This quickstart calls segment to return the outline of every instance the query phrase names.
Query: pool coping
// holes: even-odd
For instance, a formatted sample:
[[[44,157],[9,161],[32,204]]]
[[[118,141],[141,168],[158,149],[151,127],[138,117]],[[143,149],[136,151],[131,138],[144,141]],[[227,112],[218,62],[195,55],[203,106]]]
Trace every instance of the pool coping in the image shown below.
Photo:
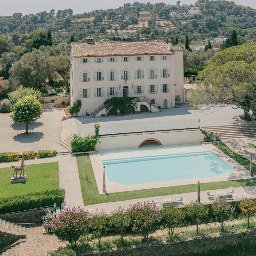
[[[189,179],[170,181],[149,183],[129,185],[120,184],[120,183],[109,182],[106,173],[104,175],[104,168],[102,160],[99,152],[90,153],[90,158],[98,190],[99,194],[114,193],[132,191],[158,188],[176,186],[188,185],[193,184],[197,184],[199,180],[201,184],[202,183],[209,183],[225,181],[234,180],[250,179],[252,178],[249,171],[240,165],[235,161],[226,155],[213,145],[211,144],[204,144],[204,143],[200,144],[208,150],[216,155],[221,159],[232,167],[232,168],[236,170],[229,175],[213,177],[199,178]]]

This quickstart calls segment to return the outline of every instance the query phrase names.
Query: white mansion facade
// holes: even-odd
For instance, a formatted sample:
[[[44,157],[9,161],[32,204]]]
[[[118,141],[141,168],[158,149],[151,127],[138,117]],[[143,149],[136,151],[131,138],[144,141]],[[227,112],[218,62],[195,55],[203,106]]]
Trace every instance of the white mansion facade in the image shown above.
[[[136,112],[139,113],[142,102],[149,102],[157,108],[170,108],[175,106],[175,101],[184,102],[183,67],[183,50],[179,47],[173,47],[170,40],[168,44],[163,41],[155,41],[149,42],[145,41],[135,42],[91,42],[85,43],[71,43],[71,50],[70,86],[71,100],[71,104],[75,103],[78,99],[83,103],[79,115],[93,114],[93,116],[99,113],[102,109],[103,104],[108,98],[115,97],[140,97],[141,104],[137,106]]]

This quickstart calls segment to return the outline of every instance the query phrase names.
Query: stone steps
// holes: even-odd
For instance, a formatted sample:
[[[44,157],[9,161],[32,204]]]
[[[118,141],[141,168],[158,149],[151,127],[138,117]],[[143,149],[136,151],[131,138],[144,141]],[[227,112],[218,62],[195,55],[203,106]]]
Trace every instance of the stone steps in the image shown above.
[[[26,236],[26,228],[15,224],[13,223],[8,222],[2,219],[0,219],[0,231],[3,232],[13,234],[13,235],[17,235]]]

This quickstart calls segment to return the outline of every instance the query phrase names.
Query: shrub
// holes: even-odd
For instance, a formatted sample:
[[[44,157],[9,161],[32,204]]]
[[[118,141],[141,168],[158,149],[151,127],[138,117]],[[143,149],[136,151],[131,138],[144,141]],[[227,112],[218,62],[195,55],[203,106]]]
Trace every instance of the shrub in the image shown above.
[[[39,158],[54,157],[56,156],[56,151],[54,150],[39,150],[37,153],[36,157]]]
[[[76,247],[76,242],[79,240],[80,236],[87,235],[91,226],[90,216],[89,216],[88,212],[87,212],[80,208],[76,209],[77,208],[72,208],[68,209],[64,210],[66,211],[60,213],[56,218],[52,219],[51,224],[51,228],[54,233],[63,240],[67,241]]]
[[[19,195],[11,197],[3,198],[0,199],[0,214],[8,213],[13,212],[31,209],[53,205],[55,203],[57,203],[57,205],[62,205],[60,204],[64,201],[64,197],[65,193],[64,190],[49,190],[51,191],[46,191],[42,192],[26,194],[27,195]]]
[[[62,118],[62,122],[63,121],[67,120],[66,116],[63,116]]]
[[[35,158],[35,152],[33,151],[24,151],[26,152],[22,152],[22,157],[24,160],[33,159]]]
[[[71,115],[73,115],[77,116],[77,115],[81,108],[81,100],[76,100],[78,101],[71,106],[69,106],[68,110]]]
[[[251,199],[245,199],[240,202],[240,207],[243,213],[246,216],[247,220],[248,225],[247,223],[248,229],[250,225],[249,221],[250,219],[250,218],[254,216],[256,212],[256,201]]]
[[[165,228],[168,228],[168,233],[169,237],[173,237],[174,231],[174,229],[182,225],[183,222],[185,217],[185,213],[184,210],[183,210],[176,208],[172,205],[166,207],[161,210],[162,219],[162,223]]]
[[[85,137],[81,137],[77,135],[74,135],[74,138],[72,139],[70,144],[72,149],[72,152],[83,152],[94,151],[98,141],[98,136],[94,135],[89,135]]]
[[[211,142],[212,141],[212,137],[214,133],[209,131],[204,131],[206,130],[201,129],[201,131],[204,136],[204,142]]]
[[[117,114],[117,110],[120,110],[120,114],[124,114],[127,109],[131,107],[134,108],[135,105],[136,104],[131,101],[135,98],[133,97],[127,97],[123,98],[117,97],[113,97],[109,99],[107,99],[104,103],[104,104],[107,110],[111,110],[112,113]]]
[[[7,162],[18,161],[19,159],[19,153],[16,153],[11,152],[7,153],[0,153],[0,162]]]
[[[98,138],[99,136],[99,134],[100,124],[96,124],[94,126],[95,130],[95,134]]]
[[[148,202],[140,203],[139,202],[129,208],[128,211],[131,217],[132,225],[132,231],[138,233],[142,233],[143,237],[144,235],[144,240],[148,240],[148,237],[149,233],[153,232],[159,228],[160,222],[162,218],[160,211],[158,210],[154,204]]]
[[[10,113],[11,111],[11,104],[9,100],[7,99],[3,99],[0,103],[0,113]]]
[[[113,212],[110,218],[111,225],[115,228],[120,235],[121,236],[121,240],[123,243],[123,237],[125,233],[126,233],[128,229],[131,225],[131,218],[129,214],[122,208],[120,206],[120,208]]]
[[[234,209],[225,199],[221,199],[217,201],[212,205],[212,210],[215,216],[216,216],[217,222],[218,220],[221,224],[221,231],[224,232],[224,222],[229,219],[229,218],[233,213]]]

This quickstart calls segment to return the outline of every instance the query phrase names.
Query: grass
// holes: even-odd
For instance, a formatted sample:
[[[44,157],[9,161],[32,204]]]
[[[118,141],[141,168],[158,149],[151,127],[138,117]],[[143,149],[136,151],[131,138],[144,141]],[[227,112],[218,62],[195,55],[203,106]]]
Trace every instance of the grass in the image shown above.
[[[85,160],[90,157],[87,155],[80,155],[76,157],[77,161],[79,174],[84,205],[91,205],[95,204],[112,202],[143,198],[150,197],[163,196],[167,195],[178,194],[192,192],[197,192],[197,184],[188,185],[180,186],[159,188],[125,192],[113,193],[107,195],[98,193],[97,185],[95,179],[93,170],[90,162],[85,164]],[[256,179],[247,179],[249,180],[227,181],[201,184],[201,191],[209,190],[224,189],[231,186],[235,187],[252,186],[256,186]],[[88,176],[88,180],[86,180],[86,169]]]
[[[229,148],[226,144],[222,143],[213,144],[225,154],[234,160],[242,166],[248,170],[250,170],[250,160],[241,155]],[[256,166],[254,163],[252,166],[253,173],[256,174]]]
[[[27,176],[27,182],[24,184],[19,183],[15,184],[11,184],[11,178],[13,174],[13,168],[4,168],[0,169],[0,198],[4,198],[17,195],[44,191],[49,190],[59,189],[59,174],[58,165],[57,161],[52,163],[48,163],[32,165],[25,166],[25,173]]]

